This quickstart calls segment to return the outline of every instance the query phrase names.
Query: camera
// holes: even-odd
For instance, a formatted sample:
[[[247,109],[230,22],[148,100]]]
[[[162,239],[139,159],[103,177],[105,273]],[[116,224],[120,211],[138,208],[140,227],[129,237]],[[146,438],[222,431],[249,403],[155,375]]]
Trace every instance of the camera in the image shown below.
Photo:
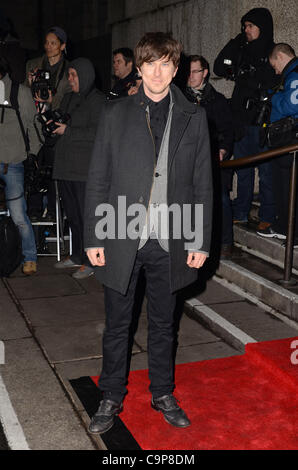
[[[248,98],[246,102],[245,107],[247,110],[251,110],[255,107],[256,113],[255,124],[258,126],[264,126],[262,125],[267,124],[270,122],[271,109],[272,109],[271,102],[271,96],[267,93],[261,93],[259,98],[258,99],[254,98]]]
[[[35,95],[39,93],[40,98],[43,100],[48,100],[49,96],[49,93],[50,89],[53,93],[54,91],[50,83],[51,76],[49,71],[39,69],[34,72],[31,72],[32,74],[33,79],[31,87],[31,91],[34,98],[36,96]]]
[[[55,109],[57,110],[49,110],[39,114],[38,119],[42,125],[42,130],[44,135],[46,136],[55,137],[55,135],[51,134],[59,127],[54,123],[57,122],[63,124],[64,124],[70,119],[70,115],[66,113],[64,113],[59,109]],[[50,121],[52,122],[47,122]]]
[[[225,73],[225,79],[234,81],[238,78],[243,76],[247,76],[252,77],[255,75],[256,69],[253,65],[249,64],[243,64],[240,66],[233,64],[232,60],[228,59],[224,59]]]

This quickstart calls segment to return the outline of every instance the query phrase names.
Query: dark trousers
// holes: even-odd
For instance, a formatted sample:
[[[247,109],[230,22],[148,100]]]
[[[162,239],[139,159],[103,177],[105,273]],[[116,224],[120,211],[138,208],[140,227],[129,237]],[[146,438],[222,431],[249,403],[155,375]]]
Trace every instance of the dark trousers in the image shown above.
[[[289,191],[290,187],[290,177],[293,158],[293,154],[287,154],[282,156],[274,158],[272,162],[273,168],[273,173],[274,193],[276,200],[276,220],[275,229],[280,233],[287,234],[288,218]],[[298,193],[296,196],[295,227],[294,237],[297,241],[298,237]]]
[[[103,364],[98,386],[104,393],[104,398],[109,398],[118,402],[122,400],[127,391],[126,387],[129,357],[129,334],[135,298],[136,287],[141,268],[145,270],[146,280],[147,311],[148,321],[148,359],[150,386],[149,388],[154,398],[171,393],[174,387],[174,314],[176,303],[176,295],[170,293],[169,267],[169,254],[162,249],[157,240],[148,240],[144,247],[138,251],[127,293],[123,295],[105,286],[106,323],[103,338]]]
[[[60,180],[58,181],[59,193],[62,200],[62,204],[70,227],[72,232],[72,251],[71,260],[77,264],[81,264],[90,265],[86,254],[84,250],[83,233],[83,218],[84,210],[85,190],[86,184],[85,182]]]
[[[245,167],[236,170],[238,182],[237,183],[237,197],[233,204],[234,220],[247,221],[253,198],[255,171],[255,167]],[[270,160],[257,165],[259,172],[259,194],[260,202],[259,217],[261,221],[273,223],[275,219],[275,203],[273,191],[272,162]],[[255,126],[248,126],[245,131],[246,133],[242,139],[234,144],[234,158],[237,159],[263,152],[267,148],[261,148],[259,144],[259,127]]]

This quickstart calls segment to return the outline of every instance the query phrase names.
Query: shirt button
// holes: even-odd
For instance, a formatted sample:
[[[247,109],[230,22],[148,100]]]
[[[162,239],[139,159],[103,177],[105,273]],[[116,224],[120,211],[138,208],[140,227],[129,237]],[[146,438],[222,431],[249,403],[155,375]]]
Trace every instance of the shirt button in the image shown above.
[[[155,177],[159,177],[160,175],[157,171],[155,174]]]

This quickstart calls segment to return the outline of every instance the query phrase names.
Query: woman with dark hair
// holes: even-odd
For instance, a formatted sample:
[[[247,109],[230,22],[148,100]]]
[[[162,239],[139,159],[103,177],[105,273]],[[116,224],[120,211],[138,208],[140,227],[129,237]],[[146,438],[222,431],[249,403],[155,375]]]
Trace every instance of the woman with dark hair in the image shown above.
[[[67,36],[64,30],[57,26],[53,26],[46,33],[44,47],[46,53],[42,56],[28,61],[26,65],[26,74],[27,78],[25,84],[30,87],[35,79],[35,72],[40,69],[49,72],[50,76],[49,81],[50,90],[49,91],[49,96],[47,100],[42,100],[39,94],[35,93],[34,98],[37,104],[44,103],[46,109],[51,107],[55,109],[59,108],[65,93],[72,91],[68,82],[68,69],[69,63],[66,57],[66,50]],[[32,221],[39,221],[44,211],[43,202],[43,193],[37,193],[29,196],[28,201],[28,212]],[[46,137],[39,158],[43,165],[49,167],[53,167],[55,138]],[[56,199],[54,183],[51,179],[48,183],[47,200],[47,212],[46,216],[47,220],[51,222],[55,220],[55,207]]]
[[[48,102],[55,109],[59,107],[65,93],[72,91],[69,86],[67,77],[68,63],[66,56],[66,50],[67,36],[65,32],[62,28],[56,26],[51,28],[46,32],[44,45],[45,53],[43,56],[29,60],[26,65],[26,74],[27,78],[25,83],[27,86],[31,86],[36,70],[41,69],[50,72],[50,77],[49,81],[52,89],[49,94],[50,96]]]

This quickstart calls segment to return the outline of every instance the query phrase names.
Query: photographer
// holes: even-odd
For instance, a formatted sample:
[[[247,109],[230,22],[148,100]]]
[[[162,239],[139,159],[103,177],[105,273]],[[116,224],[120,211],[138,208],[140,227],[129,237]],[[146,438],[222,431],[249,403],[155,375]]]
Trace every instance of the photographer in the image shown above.
[[[275,80],[274,72],[269,63],[268,56],[273,46],[273,22],[271,14],[266,8],[254,8],[244,15],[241,20],[242,32],[228,43],[219,54],[214,63],[214,72],[219,76],[236,81],[231,101],[231,107],[233,115],[235,131],[234,159],[240,158],[264,151],[259,144],[259,128],[257,123],[262,103],[260,99],[263,92],[274,86]],[[272,187],[272,166],[270,161],[258,165],[259,175],[259,189],[260,203],[258,232],[268,230],[275,218],[275,208]],[[253,196],[255,171],[253,167],[248,167],[236,171],[238,180],[237,193],[237,198],[234,202],[234,222],[247,222]]]
[[[229,193],[231,189],[232,175],[230,170],[220,170],[219,162],[230,158],[232,154],[234,133],[231,110],[226,99],[221,93],[217,92],[209,82],[210,71],[209,70],[209,64],[203,56],[197,55],[191,55],[189,58],[189,75],[185,95],[189,101],[196,103],[204,108],[206,112],[210,137],[211,150],[213,167],[214,195],[214,202],[216,205],[213,212],[216,216],[213,222],[213,226],[217,228],[213,232],[217,234],[221,234],[221,259],[227,259],[232,257],[233,247],[233,234],[232,211]],[[223,215],[218,218],[218,214]]]
[[[272,109],[270,119],[271,123],[278,124],[277,135],[276,133],[277,142],[273,142],[273,137],[269,138],[272,147],[279,147],[290,144],[298,143],[297,132],[298,134],[298,60],[292,47],[284,43],[280,43],[275,46],[270,55],[270,62],[275,72],[280,78],[280,82],[278,87],[278,91],[273,94],[271,99]],[[273,183],[274,193],[276,200],[276,222],[271,231],[265,236],[283,239],[287,233],[288,213],[289,187],[290,174],[293,156],[288,154],[273,159]],[[281,124],[286,123],[288,116],[296,119],[291,135],[289,135],[288,126],[285,134],[283,133]],[[294,236],[296,246],[298,243],[298,205],[296,202],[296,220]],[[283,141],[280,139],[291,139]]]
[[[126,48],[120,48],[113,51],[113,66],[114,76],[115,80],[114,85],[109,94],[107,99],[114,99],[124,97],[133,94],[137,93],[139,87],[142,81],[138,75],[138,73],[134,65],[134,55],[132,49]]]
[[[67,72],[69,63],[66,58],[66,50],[67,36],[64,30],[57,26],[53,26],[46,32],[44,45],[45,53],[43,56],[28,61],[26,65],[27,77],[25,84],[31,87],[32,94],[37,106],[40,111],[48,108],[58,109],[63,97],[66,93],[71,91],[67,77]],[[40,220],[44,211],[43,204],[43,194],[38,192],[31,194],[28,198],[28,212],[32,221]],[[47,137],[44,144],[38,157],[42,166],[49,168],[53,167],[54,153],[53,147],[55,140]],[[47,183],[47,210],[46,219],[49,221],[55,221],[55,191],[54,182],[49,179]]]
[[[83,246],[83,213],[86,183],[90,158],[97,127],[99,115],[102,109],[105,98],[104,94],[95,88],[95,71],[91,62],[85,58],[78,58],[70,63],[68,71],[68,79],[72,92],[65,95],[60,106],[62,112],[70,115],[70,119],[63,123],[55,122],[56,128],[52,134],[60,136],[56,145],[53,173],[53,178],[58,180],[59,188],[62,201],[72,233],[72,241],[73,250],[72,257],[55,264],[56,268],[62,268],[80,266],[79,270],[74,273],[73,277],[80,279],[86,278],[94,272],[90,265]]]
[[[4,181],[6,185],[5,190],[6,204],[12,218],[19,230],[22,242],[22,251],[24,259],[23,268],[23,273],[27,275],[35,274],[37,267],[36,263],[37,257],[35,241],[33,230],[29,219],[26,212],[26,202],[24,196],[24,168],[23,163],[27,156],[23,132],[21,127],[21,123],[26,134],[28,135],[30,143],[30,151],[35,154],[39,151],[40,145],[33,124],[34,116],[36,112],[30,91],[23,85],[18,85],[16,96],[12,98],[13,85],[9,75],[9,67],[6,59],[0,58],[0,78],[2,90],[4,84],[4,100],[1,104],[0,139],[1,143],[0,154],[0,176]],[[20,121],[16,110],[16,106],[12,103],[17,99]]]

